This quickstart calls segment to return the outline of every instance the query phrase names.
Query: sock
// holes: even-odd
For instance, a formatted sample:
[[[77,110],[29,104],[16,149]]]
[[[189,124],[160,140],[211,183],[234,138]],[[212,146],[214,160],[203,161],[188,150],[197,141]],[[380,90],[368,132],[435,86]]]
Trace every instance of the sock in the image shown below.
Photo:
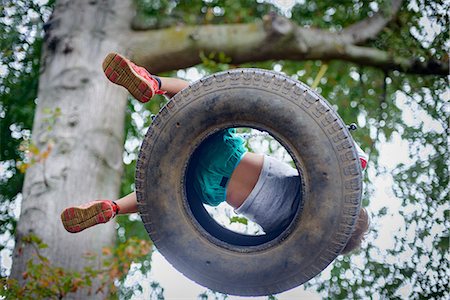
[[[158,83],[158,88],[160,91],[162,83],[161,82],[160,78],[156,76],[152,75],[152,76]]]

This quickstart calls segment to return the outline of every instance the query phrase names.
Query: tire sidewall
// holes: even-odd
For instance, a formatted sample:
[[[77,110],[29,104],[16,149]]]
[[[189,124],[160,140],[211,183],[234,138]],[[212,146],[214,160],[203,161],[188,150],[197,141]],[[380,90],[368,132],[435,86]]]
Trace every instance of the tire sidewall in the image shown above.
[[[225,72],[210,76],[196,83],[175,96],[160,112],[149,129],[139,155],[136,177],[136,188],[139,210],[147,231],[158,249],[174,267],[190,278],[202,285],[223,293],[255,296],[278,293],[304,283],[325,268],[340,252],[349,238],[359,211],[361,194],[361,172],[351,138],[343,122],[326,101],[304,85],[284,76],[263,70],[245,69]],[[204,139],[218,130],[229,127],[252,127],[267,131],[285,147],[294,159],[302,179],[302,208],[288,228],[279,238],[260,246],[248,247],[230,245],[211,235],[199,223],[190,211],[186,196],[185,178],[191,155]]]

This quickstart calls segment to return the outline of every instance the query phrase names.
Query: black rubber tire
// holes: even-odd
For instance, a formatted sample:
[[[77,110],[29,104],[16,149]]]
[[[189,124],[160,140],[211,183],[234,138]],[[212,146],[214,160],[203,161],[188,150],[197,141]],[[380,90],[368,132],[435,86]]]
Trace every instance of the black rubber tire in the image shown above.
[[[279,293],[302,284],[318,274],[335,259],[345,245],[353,229],[360,207],[362,182],[361,169],[354,145],[346,126],[337,114],[323,98],[305,85],[281,74],[259,69],[237,69],[209,76],[193,84],[173,97],[153,121],[142,144],[136,168],[136,188],[139,210],[146,229],[158,249],[173,266],[192,280],[215,291],[242,296],[259,296]],[[197,209],[188,201],[186,185],[189,161],[197,146],[208,136],[220,129],[239,126],[256,128],[267,131],[285,147],[294,159],[302,180],[301,203],[294,219],[287,228],[273,236],[267,236],[260,240],[234,233],[217,225],[199,220]]]

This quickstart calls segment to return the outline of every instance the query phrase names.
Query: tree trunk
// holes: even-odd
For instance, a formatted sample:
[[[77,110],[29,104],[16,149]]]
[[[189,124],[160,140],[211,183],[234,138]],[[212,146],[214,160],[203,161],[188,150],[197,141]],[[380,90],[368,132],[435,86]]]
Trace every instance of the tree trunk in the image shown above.
[[[33,251],[22,242],[23,237],[33,233],[40,237],[49,247],[42,252],[53,263],[68,269],[79,270],[93,262],[82,259],[83,254],[89,251],[100,256],[102,247],[113,244],[115,235],[114,224],[110,223],[87,230],[83,234],[71,235],[65,231],[60,220],[60,213],[67,206],[80,204],[90,200],[102,198],[114,199],[118,196],[122,167],[126,90],[109,83],[103,74],[101,63],[106,54],[111,51],[125,52],[126,43],[116,37],[127,37],[133,10],[129,1],[113,0],[94,1],[90,0],[76,1],[62,0],[57,2],[53,15],[45,27],[46,31],[36,112],[34,121],[32,142],[42,151],[53,145],[48,158],[31,166],[27,171],[24,184],[21,216],[17,228],[17,243],[13,258],[12,277],[21,280],[27,261],[33,257]],[[86,295],[76,294],[74,298],[85,299]],[[62,111],[60,116],[50,113],[58,110]],[[101,260],[97,259],[94,264],[98,267]],[[101,294],[95,297],[104,298]]]

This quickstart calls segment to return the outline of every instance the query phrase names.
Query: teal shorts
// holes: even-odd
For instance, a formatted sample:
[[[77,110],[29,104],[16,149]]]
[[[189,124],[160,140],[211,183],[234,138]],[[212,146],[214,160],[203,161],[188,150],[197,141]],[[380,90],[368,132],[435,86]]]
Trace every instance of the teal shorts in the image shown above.
[[[203,203],[213,206],[217,206],[226,200],[226,188],[232,173],[246,152],[245,143],[244,139],[238,136],[235,129],[224,129],[208,137],[199,147],[194,154],[193,159],[194,166],[193,180],[192,184],[196,195],[200,198]]]

